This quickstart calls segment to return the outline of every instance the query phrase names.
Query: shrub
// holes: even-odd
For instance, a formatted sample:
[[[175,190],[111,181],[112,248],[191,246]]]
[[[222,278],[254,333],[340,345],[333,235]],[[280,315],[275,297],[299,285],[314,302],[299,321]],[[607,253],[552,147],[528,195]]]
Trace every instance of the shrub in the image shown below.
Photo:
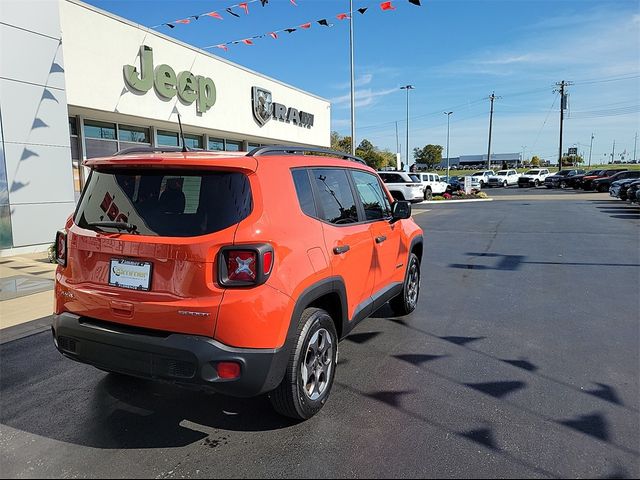
[[[434,201],[439,201],[446,200],[447,198],[447,197],[437,195],[439,196],[433,196],[432,199]],[[450,196],[449,197],[450,199]]]

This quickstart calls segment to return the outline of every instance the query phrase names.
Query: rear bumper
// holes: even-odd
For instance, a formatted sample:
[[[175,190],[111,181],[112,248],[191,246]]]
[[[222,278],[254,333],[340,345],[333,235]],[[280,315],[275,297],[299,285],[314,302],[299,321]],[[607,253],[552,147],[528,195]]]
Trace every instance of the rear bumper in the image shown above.
[[[116,324],[102,322],[68,313],[54,315],[52,330],[56,347],[65,357],[106,370],[146,378],[211,389],[220,393],[240,397],[251,397],[274,389],[283,378],[288,358],[288,350],[286,346],[280,349],[241,349],[228,346],[206,337],[130,328]],[[239,378],[231,380],[218,378],[216,364],[222,361],[232,361],[240,364],[241,373]]]

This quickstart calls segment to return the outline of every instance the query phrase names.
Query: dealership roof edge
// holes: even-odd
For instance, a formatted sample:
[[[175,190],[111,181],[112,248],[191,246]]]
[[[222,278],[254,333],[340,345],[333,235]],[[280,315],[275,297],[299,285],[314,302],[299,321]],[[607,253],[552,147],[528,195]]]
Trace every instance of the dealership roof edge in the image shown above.
[[[217,56],[205,50],[201,49],[172,37],[140,24],[134,22],[79,0],[60,0],[71,3],[111,18],[112,19],[133,27],[142,30],[151,35],[154,35],[178,45],[220,61],[249,73],[257,75],[286,87],[297,91],[301,93],[331,104],[330,100],[303,90],[299,88],[250,69],[246,67],[228,60],[222,57]]]

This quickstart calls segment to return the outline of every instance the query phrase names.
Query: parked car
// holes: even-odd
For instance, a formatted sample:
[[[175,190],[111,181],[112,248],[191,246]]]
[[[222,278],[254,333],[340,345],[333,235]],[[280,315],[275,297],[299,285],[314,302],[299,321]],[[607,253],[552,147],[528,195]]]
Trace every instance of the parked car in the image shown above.
[[[460,189],[464,186],[461,182],[461,178],[463,178],[464,177],[456,176],[452,176],[450,177],[445,177],[449,187],[448,186],[447,191],[456,191]]]
[[[586,173],[575,175],[571,177],[566,177],[565,181],[567,185],[566,188],[572,188],[577,189],[581,188],[583,178],[588,176],[597,175],[604,170],[601,169],[591,170],[586,172]]]
[[[508,170],[501,170],[497,172],[494,176],[490,176],[488,180],[487,186],[490,187],[500,187],[498,186],[506,187],[510,185],[517,185],[520,176],[515,169],[510,169]]]
[[[632,192],[636,190],[638,184],[640,184],[640,180],[634,179],[626,179],[621,181],[618,193],[618,199],[625,201],[629,199],[628,193],[630,188]]]
[[[635,179],[621,179],[623,180],[618,180],[611,183],[609,190],[609,195],[613,197],[619,198],[621,189],[624,184],[632,183]]]
[[[532,185],[536,187],[544,183],[544,181],[550,174],[549,170],[545,168],[538,168],[529,170],[519,177],[518,184],[519,188],[528,187]]]
[[[592,188],[599,192],[607,192],[609,189],[612,183],[618,180],[636,178],[640,178],[640,170],[634,170],[630,171],[620,171],[610,176],[596,179],[592,181]]]
[[[378,172],[390,193],[395,199],[408,201],[413,203],[423,201],[424,199],[424,187],[421,180],[416,174],[399,171],[392,172]]]
[[[430,199],[434,195],[440,195],[446,192],[448,186],[447,182],[442,179],[438,174],[430,172],[421,172],[415,174],[421,181],[424,188],[424,199]]]
[[[488,184],[490,178],[496,175],[494,170],[481,170],[483,171],[478,171],[472,174],[472,180],[477,182],[477,186],[472,186],[472,188],[479,188],[481,189]]]
[[[167,151],[156,148],[107,158],[93,158],[83,163],[91,172],[76,211],[56,237],[55,313],[52,326],[54,346],[66,357],[109,372],[169,382],[243,398],[268,393],[276,412],[297,419],[308,419],[321,409],[329,397],[337,366],[338,341],[386,302],[400,316],[415,310],[418,301],[423,244],[422,229],[412,220],[410,203],[393,200],[376,172],[355,157],[322,149],[303,150],[326,155],[304,155],[298,147],[258,147],[248,154]]]
[[[635,203],[640,203],[640,181],[636,181],[629,185],[627,189],[627,198],[630,202]]]
[[[581,188],[586,191],[594,190],[593,182],[598,179],[602,178],[606,178],[616,174],[623,171],[625,171],[628,169],[605,169],[596,174],[584,177],[581,182]]]
[[[586,170],[580,169],[566,169],[558,172],[552,175],[546,176],[544,183],[547,188],[567,188],[568,184],[568,179],[577,175],[584,174]]]

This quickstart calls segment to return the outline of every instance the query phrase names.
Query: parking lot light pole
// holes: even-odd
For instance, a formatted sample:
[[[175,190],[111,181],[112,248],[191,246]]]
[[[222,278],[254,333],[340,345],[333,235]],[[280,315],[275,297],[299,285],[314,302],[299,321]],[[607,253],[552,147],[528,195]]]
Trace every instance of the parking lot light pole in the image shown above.
[[[406,103],[406,113],[407,117],[406,119],[407,123],[406,130],[406,167],[408,170],[409,164],[409,90],[416,88],[412,85],[406,85],[399,88],[407,90]]]
[[[594,133],[592,133],[591,137],[590,146],[589,157],[588,166],[590,167],[591,165],[592,149],[594,137]]]
[[[447,178],[449,181],[450,171],[449,173],[450,168],[449,159],[449,125],[450,115],[454,112],[450,111],[449,112],[445,112],[443,113],[447,115],[447,141],[446,146],[447,172]]]

